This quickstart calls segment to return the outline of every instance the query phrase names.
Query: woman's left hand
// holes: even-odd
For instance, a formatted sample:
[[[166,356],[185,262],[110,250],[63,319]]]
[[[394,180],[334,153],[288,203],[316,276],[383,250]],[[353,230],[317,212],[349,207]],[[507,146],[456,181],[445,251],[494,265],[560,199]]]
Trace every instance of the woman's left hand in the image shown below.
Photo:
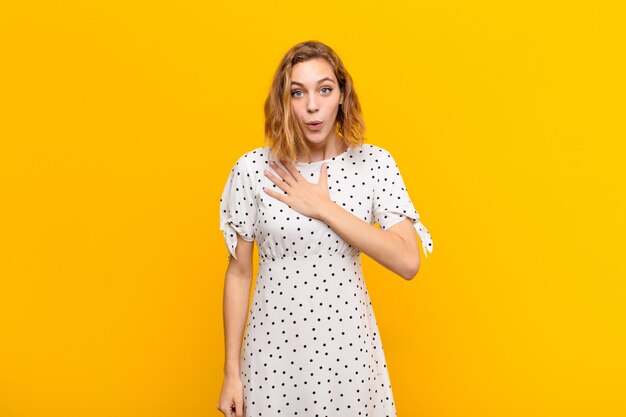
[[[281,160],[280,162],[285,166],[286,170],[281,167],[273,161],[270,161],[270,165],[279,176],[273,175],[268,169],[264,172],[267,177],[282,190],[288,194],[285,194],[274,191],[266,187],[263,187],[264,192],[270,196],[283,202],[293,209],[306,216],[319,219],[327,205],[332,202],[329,195],[327,180],[327,172],[326,163],[323,163],[320,170],[319,182],[316,184],[308,182],[292,164]]]

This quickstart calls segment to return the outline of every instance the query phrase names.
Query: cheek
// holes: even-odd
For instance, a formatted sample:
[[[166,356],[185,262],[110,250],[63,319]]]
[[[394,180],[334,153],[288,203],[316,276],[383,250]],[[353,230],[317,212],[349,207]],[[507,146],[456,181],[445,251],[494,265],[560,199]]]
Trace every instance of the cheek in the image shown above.
[[[294,114],[300,119],[303,114],[304,114],[305,110],[302,106],[292,102],[291,107]]]

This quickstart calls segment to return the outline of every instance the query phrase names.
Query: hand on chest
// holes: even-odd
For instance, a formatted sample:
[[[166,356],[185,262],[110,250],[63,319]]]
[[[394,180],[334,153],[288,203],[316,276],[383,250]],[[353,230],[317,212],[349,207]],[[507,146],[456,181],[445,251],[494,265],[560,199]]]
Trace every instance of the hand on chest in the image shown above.
[[[348,167],[340,165],[331,165],[327,167],[328,185],[328,190],[331,200],[346,210],[366,221],[371,223],[374,188],[374,178],[363,171],[358,171],[356,167]],[[256,196],[258,204],[259,215],[264,216],[274,222],[282,224],[291,223],[302,223],[304,218],[307,223],[310,218],[301,214],[281,201],[266,194],[262,190],[263,186],[281,194],[286,192],[264,175],[259,184],[258,191]],[[320,176],[320,164],[312,164],[297,167],[297,169],[305,180],[311,183],[318,183]],[[279,179],[277,172],[268,166],[268,170]]]

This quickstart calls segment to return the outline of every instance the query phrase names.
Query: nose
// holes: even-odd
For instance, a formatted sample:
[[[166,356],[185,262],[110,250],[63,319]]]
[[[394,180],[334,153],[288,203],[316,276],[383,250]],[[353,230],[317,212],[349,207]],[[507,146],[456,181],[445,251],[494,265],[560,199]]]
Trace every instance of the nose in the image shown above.
[[[307,104],[307,111],[311,113],[317,111],[318,109],[318,105],[316,100],[315,95],[309,95],[309,98]]]

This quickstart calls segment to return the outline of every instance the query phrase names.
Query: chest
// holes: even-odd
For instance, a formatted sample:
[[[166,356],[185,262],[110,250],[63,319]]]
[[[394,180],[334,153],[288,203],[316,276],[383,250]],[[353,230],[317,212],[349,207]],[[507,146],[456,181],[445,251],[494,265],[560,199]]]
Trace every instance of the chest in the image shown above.
[[[320,238],[321,233],[326,238],[333,238],[334,232],[325,223],[301,214],[284,203],[264,193],[261,187],[266,187],[277,192],[284,192],[268,178],[263,176],[259,184],[258,191],[256,196],[258,209],[257,218],[257,227],[264,236],[268,234],[286,239],[290,236],[301,241]],[[365,166],[345,163],[343,164],[329,165],[327,169],[329,195],[331,200],[350,213],[371,224],[373,220],[372,213],[374,194],[374,175],[372,170]],[[320,167],[315,165],[297,168],[301,175],[310,183],[319,183]],[[274,170],[269,171],[275,174]]]

